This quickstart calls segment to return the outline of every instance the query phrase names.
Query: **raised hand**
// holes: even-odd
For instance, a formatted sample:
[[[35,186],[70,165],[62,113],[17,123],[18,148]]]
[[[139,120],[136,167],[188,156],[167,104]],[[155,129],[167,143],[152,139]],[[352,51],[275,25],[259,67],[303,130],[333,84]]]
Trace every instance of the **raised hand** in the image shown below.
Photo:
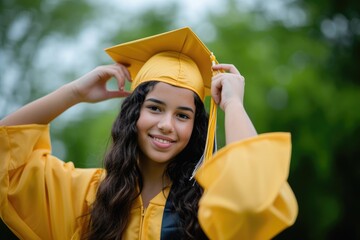
[[[230,64],[218,64],[213,66],[213,70],[222,70],[226,72],[216,74],[212,79],[212,85],[211,90],[212,96],[214,100],[223,110],[227,107],[229,103],[234,101],[239,102],[243,104],[244,91],[245,79],[240,73],[234,65]]]
[[[212,78],[212,84],[211,91],[214,101],[225,111],[225,127],[226,143],[229,144],[250,137],[255,136],[257,133],[250,119],[245,110],[243,103],[244,93],[245,79],[233,64],[218,64],[213,66],[213,70],[223,70],[223,73],[219,73]]]
[[[105,100],[112,98],[129,96],[130,92],[124,91],[125,81],[131,79],[129,72],[126,67],[120,64],[115,64],[113,65],[108,65],[100,66],[85,75],[74,81],[69,84],[73,91],[75,99],[76,97],[79,102],[97,102]],[[106,83],[113,77],[116,79],[118,84],[118,90],[113,90],[111,91],[106,88]]]

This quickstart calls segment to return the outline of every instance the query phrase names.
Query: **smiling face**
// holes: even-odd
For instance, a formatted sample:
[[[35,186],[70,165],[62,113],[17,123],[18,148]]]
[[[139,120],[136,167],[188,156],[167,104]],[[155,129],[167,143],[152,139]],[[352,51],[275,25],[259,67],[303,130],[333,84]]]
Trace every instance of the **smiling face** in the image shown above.
[[[188,143],[191,136],[194,124],[195,114],[194,94],[191,90],[175,87],[165,83],[159,82],[154,87],[147,95],[140,111],[140,116],[137,122],[138,136],[138,142],[140,149],[140,163],[151,163],[166,164],[184,149]]]

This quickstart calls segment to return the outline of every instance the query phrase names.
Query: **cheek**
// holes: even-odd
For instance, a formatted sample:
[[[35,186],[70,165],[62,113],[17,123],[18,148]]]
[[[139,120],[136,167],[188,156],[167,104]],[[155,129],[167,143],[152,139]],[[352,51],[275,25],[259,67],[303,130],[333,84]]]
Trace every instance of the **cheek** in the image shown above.
[[[191,137],[194,125],[193,123],[180,127],[182,128],[178,130],[178,133],[180,133],[182,138],[185,140],[185,138],[188,142],[189,141]]]
[[[136,126],[138,130],[138,131],[144,128],[148,125],[151,120],[147,114],[146,112],[141,110],[140,112],[139,119],[137,121]]]
[[[141,116],[141,113],[136,123],[136,127],[138,131],[142,128],[140,127],[144,124],[142,124],[143,120]]]

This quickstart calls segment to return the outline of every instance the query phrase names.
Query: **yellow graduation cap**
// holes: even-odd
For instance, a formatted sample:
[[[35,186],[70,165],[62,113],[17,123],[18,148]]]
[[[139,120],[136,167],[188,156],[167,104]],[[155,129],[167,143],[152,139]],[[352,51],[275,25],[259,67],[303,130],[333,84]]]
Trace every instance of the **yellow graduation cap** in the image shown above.
[[[217,62],[215,58],[210,51],[194,32],[188,27],[175,30],[144,38],[110,47],[105,50],[115,62],[123,64],[127,66],[133,79],[131,87],[132,90],[142,83],[148,81],[161,81],[175,86],[189,89],[193,91],[204,101],[205,97],[210,95],[211,79],[213,74],[211,66]],[[209,117],[208,133],[204,155],[205,160],[212,156],[214,145],[216,126],[216,105],[211,98]]]

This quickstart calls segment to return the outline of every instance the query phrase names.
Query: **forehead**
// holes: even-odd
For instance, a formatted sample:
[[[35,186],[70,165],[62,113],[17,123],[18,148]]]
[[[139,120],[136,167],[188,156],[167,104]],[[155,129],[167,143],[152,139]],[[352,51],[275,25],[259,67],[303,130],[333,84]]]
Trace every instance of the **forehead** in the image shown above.
[[[189,105],[195,107],[194,98],[194,94],[195,94],[192,90],[185,88],[173,86],[173,85],[161,82],[158,82],[149,92],[146,97],[146,99],[153,98],[155,98],[166,103],[167,102],[171,102],[172,104],[181,105]]]

